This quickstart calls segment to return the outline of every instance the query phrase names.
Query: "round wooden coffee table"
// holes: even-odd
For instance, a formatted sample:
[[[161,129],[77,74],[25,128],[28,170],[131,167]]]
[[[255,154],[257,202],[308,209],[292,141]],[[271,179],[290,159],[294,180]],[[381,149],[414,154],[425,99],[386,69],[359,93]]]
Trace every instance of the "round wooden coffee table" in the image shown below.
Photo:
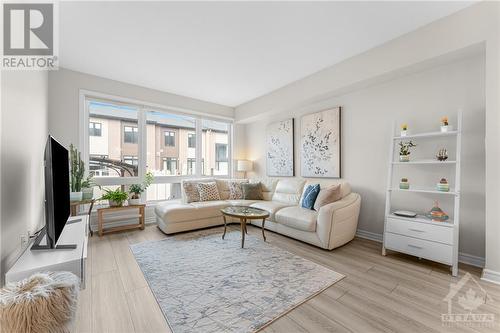
[[[241,231],[242,235],[242,243],[241,247],[244,248],[245,235],[247,232],[246,224],[247,220],[262,219],[262,235],[265,242],[266,240],[264,229],[265,219],[270,216],[268,212],[264,210],[257,208],[246,206],[233,206],[220,209],[223,215],[224,223],[224,232],[221,239],[224,239],[226,232],[227,223],[226,222],[226,216],[235,217],[240,220]]]

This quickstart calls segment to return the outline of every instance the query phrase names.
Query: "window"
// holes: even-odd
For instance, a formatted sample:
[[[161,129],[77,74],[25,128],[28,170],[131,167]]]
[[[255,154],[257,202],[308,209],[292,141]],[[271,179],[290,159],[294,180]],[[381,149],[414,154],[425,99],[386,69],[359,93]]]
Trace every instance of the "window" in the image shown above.
[[[124,142],[127,143],[137,144],[138,142],[138,128],[136,127],[128,126],[124,126]]]
[[[89,122],[89,135],[92,136],[98,136],[100,137],[102,132],[101,131],[102,127],[101,123],[95,122]]]
[[[147,156],[147,171],[151,171],[155,176],[180,176],[195,175],[196,155],[196,148],[189,148],[189,134],[193,134],[196,130],[196,119],[193,117],[162,112],[154,111],[146,111],[146,135],[148,139],[146,144]],[[195,162],[187,162],[191,160]],[[189,166],[193,163],[193,167]]]
[[[137,144],[138,130],[138,110],[132,107],[106,102],[95,101],[93,100],[88,102],[88,112],[89,116],[88,127],[89,131],[88,136],[88,141],[89,162],[88,169],[96,177],[134,177],[138,176],[138,167],[139,145]],[[122,133],[131,133],[122,139]],[[126,157],[136,157],[132,159],[125,160]],[[124,143],[128,140],[136,143]]]
[[[195,169],[196,171],[196,159],[192,158],[188,158],[187,161],[187,173],[188,175],[192,175],[196,174]]]
[[[202,144],[203,150],[202,155],[204,162],[202,171],[204,175],[229,175],[229,152],[228,148],[229,140],[229,123],[209,120],[202,120]]]
[[[130,165],[137,166],[138,164],[138,157],[136,156],[124,156],[123,158],[123,162],[128,164]]]
[[[175,132],[169,131],[165,131],[164,134],[165,142],[165,146],[171,147],[175,146]]]
[[[165,174],[170,175],[176,175],[177,173],[177,158],[172,158],[168,157],[170,158],[164,158],[164,164],[163,168],[167,171],[163,173]]]
[[[195,148],[196,146],[196,135],[193,133],[189,133],[188,136],[188,148]]]

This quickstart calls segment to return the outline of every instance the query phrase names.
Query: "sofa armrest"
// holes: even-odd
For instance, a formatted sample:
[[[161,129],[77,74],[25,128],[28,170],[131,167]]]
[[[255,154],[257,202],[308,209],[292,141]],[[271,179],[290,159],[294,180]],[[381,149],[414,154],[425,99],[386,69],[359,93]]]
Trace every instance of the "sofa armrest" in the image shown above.
[[[317,222],[317,233],[324,247],[325,248],[332,249],[349,241],[354,237],[356,231],[360,208],[360,203],[361,199],[359,194],[355,193],[351,193],[340,200],[321,207],[319,211]]]

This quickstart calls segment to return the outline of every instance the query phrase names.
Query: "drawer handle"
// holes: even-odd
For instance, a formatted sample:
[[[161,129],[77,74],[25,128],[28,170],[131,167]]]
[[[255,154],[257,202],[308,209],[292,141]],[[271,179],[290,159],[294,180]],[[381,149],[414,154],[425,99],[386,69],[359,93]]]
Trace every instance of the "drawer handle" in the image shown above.
[[[423,247],[410,244],[408,244],[408,247],[410,247],[418,249],[423,249]]]
[[[409,228],[410,231],[421,232],[426,232],[423,230],[417,229]]]

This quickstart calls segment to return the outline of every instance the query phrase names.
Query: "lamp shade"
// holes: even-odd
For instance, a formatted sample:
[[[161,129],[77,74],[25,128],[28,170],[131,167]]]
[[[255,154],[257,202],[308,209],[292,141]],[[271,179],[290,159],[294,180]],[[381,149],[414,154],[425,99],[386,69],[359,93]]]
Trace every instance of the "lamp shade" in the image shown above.
[[[253,165],[252,161],[246,160],[238,160],[237,163],[237,171],[240,172],[245,172],[252,171]]]

